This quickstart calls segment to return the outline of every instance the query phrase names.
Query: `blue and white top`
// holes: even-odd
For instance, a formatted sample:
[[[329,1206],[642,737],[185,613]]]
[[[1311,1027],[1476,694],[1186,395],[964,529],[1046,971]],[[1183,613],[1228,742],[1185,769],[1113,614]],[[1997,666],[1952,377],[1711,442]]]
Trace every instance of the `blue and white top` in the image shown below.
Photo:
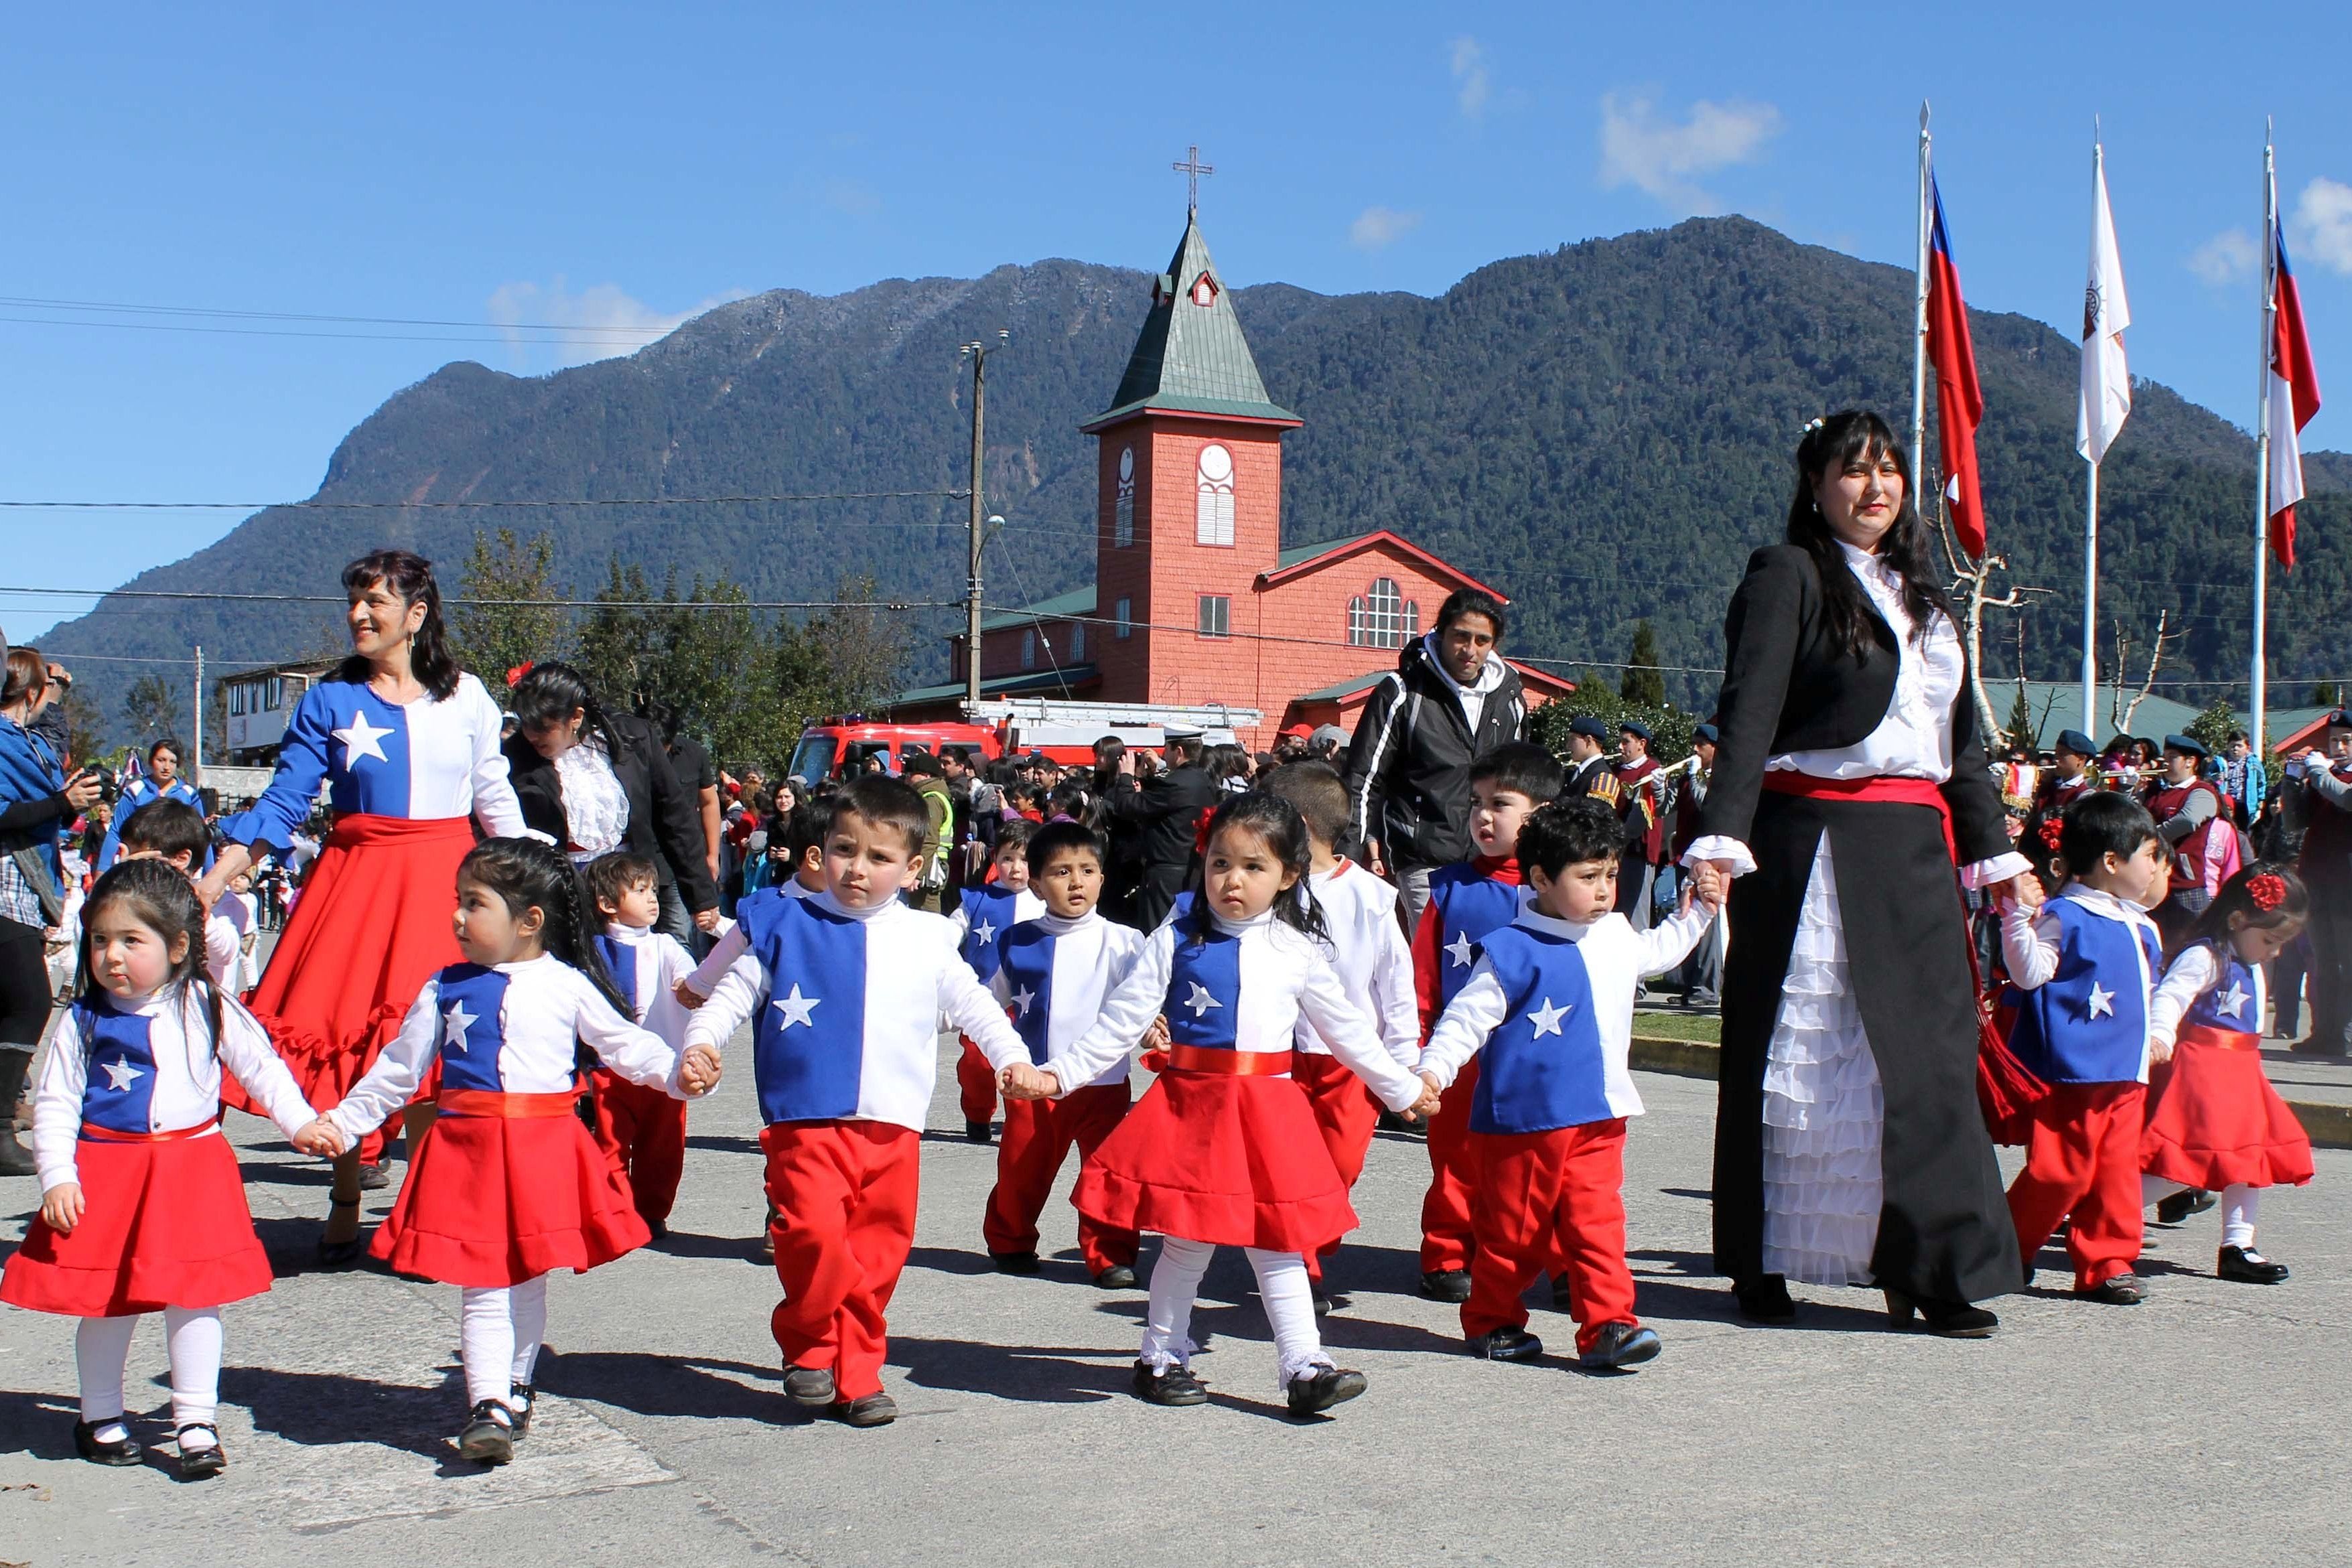
[[[1555,919],[1530,904],[1510,925],[1488,934],[1475,971],[1436,1024],[1418,1070],[1444,1088],[1474,1054],[1484,1054],[1469,1124],[1482,1134],[1527,1134],[1637,1115],[1644,1112],[1629,1068],[1631,1023],[1639,980],[1681,963],[1714,918],[1696,904],[1658,925],[1638,932],[1622,914],[1611,913],[1582,925]]]
[[[2168,1056],[2184,1022],[2234,1033],[2261,1034],[2266,1016],[2266,987],[2261,968],[2248,965],[2232,950],[2204,941],[2189,946],[2175,958],[2158,985],[2150,1008],[2150,1038]]]
[[[779,898],[801,899],[813,896],[815,892],[794,877],[763,886],[745,895],[738,902],[736,920],[724,922],[711,947],[688,978],[688,987],[697,995],[707,998],[719,978],[749,953],[749,936],[743,927],[746,921],[756,923],[760,907]]]
[[[685,1040],[718,1053],[738,1028],[752,1019],[755,1081],[762,1118],[766,1123],[835,1120],[882,1121],[919,1133],[924,1128],[936,1082],[940,1016],[978,1044],[994,1069],[1030,1058],[1002,1008],[957,954],[957,934],[951,921],[890,899],[877,906],[851,909],[824,893],[738,906],[750,952],[714,984],[709,1000],[690,1019]]]
[[[630,1019],[681,1050],[688,1014],[673,995],[677,982],[693,971],[696,962],[677,938],[650,929],[613,923],[594,940],[601,958],[628,1006]]]
[[[582,972],[551,955],[490,967],[467,963],[447,967],[428,981],[376,1063],[329,1114],[350,1144],[383,1124],[413,1098],[432,1061],[441,1060],[443,1088],[535,1094],[568,1092],[574,1088],[578,1042],[585,1042],[609,1069],[629,1082],[687,1098],[677,1079],[681,1054],[660,1038],[621,1016]]]
[[[1091,912],[1071,920],[1047,913],[1015,925],[1001,938],[1001,959],[991,980],[992,992],[1010,1009],[1012,1020],[1034,1063],[1045,1065],[1055,1051],[1076,1041],[1094,1022],[1108,994],[1126,977],[1146,940],[1142,933]],[[1090,1082],[1097,1086],[1123,1082],[1129,1074],[1129,1053],[1123,1052]]]
[[[100,875],[112,867],[120,854],[120,834],[122,827],[139,809],[160,800],[168,800],[188,805],[201,813],[205,808],[201,794],[183,779],[174,779],[170,785],[158,788],[152,777],[142,777],[133,780],[123,789],[110,816],[108,830],[100,848],[96,869]]]
[[[502,715],[478,679],[467,673],[446,702],[426,695],[402,706],[387,702],[363,683],[323,680],[305,693],[287,727],[272,783],[249,810],[221,821],[221,831],[230,842],[285,847],[309,816],[323,782],[333,811],[430,821],[476,815],[489,836],[520,836],[525,828],[501,747]]]
[[[131,1002],[94,989],[68,1010],[51,1039],[36,1091],[33,1147],[42,1191],[79,1180],[75,1146],[85,1122],[113,1132],[143,1134],[198,1128],[218,1118],[223,1062],[289,1139],[315,1114],[256,1018],[230,997],[222,997],[223,1031],[215,1051],[205,999],[194,985],[173,985]],[[198,1135],[219,1135],[216,1126]]]
[[[2045,1082],[2065,1083],[2145,1082],[2147,1078],[2151,996],[2163,966],[2161,936],[2146,913],[2115,895],[2072,882],[2060,895],[2031,912],[2014,904],[2003,915],[2003,950],[2011,981],[2004,999],[2018,1011],[2009,1044],[2022,1063]]]
[[[1532,901],[1532,888],[1480,873],[1474,862],[1458,862],[1439,868],[1432,873],[1423,920],[1434,922],[1437,956],[1437,993],[1431,1005],[1433,1014],[1449,1005],[1471,977],[1485,936],[1511,924]]]
[[[1164,924],[1146,940],[1132,967],[1104,1000],[1100,1015],[1081,1037],[1055,1051],[1044,1066],[1067,1090],[1093,1082],[1139,1042],[1154,1019],[1164,1015],[1177,1044],[1269,1054],[1291,1051],[1302,1014],[1338,1057],[1393,1111],[1412,1106],[1424,1090],[1419,1079],[1391,1054],[1318,946],[1302,933],[1276,920],[1271,910],[1244,924],[1213,915],[1213,928],[1206,937],[1197,937],[1186,927]]]
[[[960,935],[960,953],[983,984],[992,979],[1001,958],[1000,941],[1016,924],[1035,919],[1046,913],[1041,896],[1024,888],[1015,891],[992,885],[961,890],[958,909],[950,916]]]
[[[1331,872],[1312,873],[1300,883],[1318,904],[1330,935],[1326,952],[1347,993],[1370,1010],[1379,1034],[1402,1066],[1414,1067],[1420,1053],[1420,1032],[1412,952],[1398,919],[1396,888],[1349,861],[1341,859]],[[1312,1054],[1331,1055],[1331,1048],[1303,1014],[1296,1032],[1295,1048]]]

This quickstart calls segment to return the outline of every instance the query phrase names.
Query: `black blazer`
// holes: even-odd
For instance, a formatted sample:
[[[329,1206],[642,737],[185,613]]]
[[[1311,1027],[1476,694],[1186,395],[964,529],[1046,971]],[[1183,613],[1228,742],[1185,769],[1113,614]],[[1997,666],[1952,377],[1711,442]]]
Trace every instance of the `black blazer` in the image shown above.
[[[709,873],[698,800],[677,779],[657,734],[648,721],[626,714],[607,716],[606,722],[617,745],[611,761],[627,799],[629,815],[622,847],[654,862],[661,884],[676,883],[682,903],[691,914],[718,906],[717,890]],[[519,731],[502,744],[526,825],[551,836],[560,846],[571,842],[557,770]]]
[[[1726,620],[1727,668],[1718,701],[1719,747],[1699,825],[1700,833],[1748,841],[1767,760],[1777,753],[1849,747],[1864,740],[1885,717],[1894,698],[1898,664],[1896,636],[1883,617],[1870,613],[1874,642],[1860,661],[1832,644],[1825,622],[1821,575],[1811,557],[1800,547],[1783,544],[1757,549],[1733,598]],[[1966,671],[1951,713],[1953,776],[1942,788],[1963,864],[2010,852],[2000,794],[1991,774]]]

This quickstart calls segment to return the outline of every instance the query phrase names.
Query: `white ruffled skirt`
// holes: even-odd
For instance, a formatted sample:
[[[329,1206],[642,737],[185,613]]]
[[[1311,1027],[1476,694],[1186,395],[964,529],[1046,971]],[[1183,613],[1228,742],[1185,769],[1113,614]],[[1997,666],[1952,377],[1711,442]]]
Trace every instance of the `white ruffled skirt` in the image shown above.
[[[1763,1268],[1794,1281],[1825,1285],[1868,1284],[1883,1200],[1882,1141],[1885,1109],[1881,1081],[1851,989],[1829,835],[1823,831],[1811,869],[1779,1011],[1767,1048],[1763,1118]]]

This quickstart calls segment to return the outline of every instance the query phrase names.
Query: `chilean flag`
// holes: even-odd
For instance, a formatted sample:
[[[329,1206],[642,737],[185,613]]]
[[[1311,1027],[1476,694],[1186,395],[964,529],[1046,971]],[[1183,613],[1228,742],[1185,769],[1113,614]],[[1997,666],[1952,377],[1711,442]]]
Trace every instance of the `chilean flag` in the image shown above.
[[[1939,443],[1946,501],[1957,535],[1969,557],[1981,557],[1987,543],[1979,490],[1974,434],[1985,413],[1966,310],[1948,242],[1939,189],[1931,178],[1932,225],[1928,264],[1927,354],[1937,377]]]
[[[2273,551],[2286,569],[2294,563],[2295,506],[2305,496],[2297,436],[2321,406],[2321,394],[2280,225],[2274,219],[2272,232],[2273,321],[2268,372],[2269,475],[2269,539]]]

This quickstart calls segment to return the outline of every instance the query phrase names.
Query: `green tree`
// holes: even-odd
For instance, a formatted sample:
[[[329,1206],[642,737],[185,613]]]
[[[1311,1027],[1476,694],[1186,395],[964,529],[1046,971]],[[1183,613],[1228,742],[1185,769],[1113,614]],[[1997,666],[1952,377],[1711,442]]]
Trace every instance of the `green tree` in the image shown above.
[[[2243,727],[2227,699],[2217,699],[2190,722],[2186,733],[2208,747],[2214,756],[2221,757],[2231,734]]]
[[[1665,766],[1689,756],[1696,716],[1666,703],[1631,704],[1601,679],[1588,679],[1570,695],[1546,704],[1535,711],[1528,721],[1528,737],[1559,757],[1567,754],[1570,725],[1578,717],[1589,715],[1601,720],[1613,731],[1627,718],[1638,719],[1652,731],[1648,754]]]
[[[1619,694],[1628,705],[1650,707],[1662,706],[1667,700],[1664,675],[1657,666],[1661,664],[1656,635],[1650,620],[1644,619],[1636,623]]]
[[[157,740],[173,736],[180,709],[176,688],[159,674],[149,674],[137,678],[124,696],[122,712],[132,745],[142,749]]]
[[[562,597],[553,578],[553,540],[545,532],[521,541],[511,529],[500,528],[493,538],[478,529],[459,580],[459,603],[451,606],[450,623],[457,658],[495,693],[505,691],[507,673],[525,664],[559,655],[563,650],[564,610],[543,602]]]
[[[2324,680],[2314,684],[2311,690],[2310,702],[2314,706],[2336,706],[2341,702],[2337,682]]]
[[[67,762],[76,765],[90,760],[96,756],[103,741],[104,723],[97,706],[76,684],[57,705],[63,717],[67,735]]]
[[[732,760],[767,762],[779,768],[811,718],[866,710],[898,689],[910,653],[906,618],[876,599],[874,580],[863,578],[843,583],[833,595],[838,603],[797,623],[782,622],[772,645],[767,674],[773,704],[766,724],[757,731],[758,750],[744,754],[719,753]]]
[[[2016,687],[2014,699],[2005,727],[2009,744],[2013,747],[2022,747],[2031,750],[2038,748],[2037,727],[2031,707],[2026,686],[2021,683]]]
[[[640,567],[633,562],[625,566],[616,554],[608,560],[607,580],[597,591],[595,605],[585,612],[579,626],[575,660],[600,700],[633,712],[655,695],[654,666],[670,627],[659,619],[660,612],[646,608],[656,597]],[[675,600],[674,580],[663,597]]]

